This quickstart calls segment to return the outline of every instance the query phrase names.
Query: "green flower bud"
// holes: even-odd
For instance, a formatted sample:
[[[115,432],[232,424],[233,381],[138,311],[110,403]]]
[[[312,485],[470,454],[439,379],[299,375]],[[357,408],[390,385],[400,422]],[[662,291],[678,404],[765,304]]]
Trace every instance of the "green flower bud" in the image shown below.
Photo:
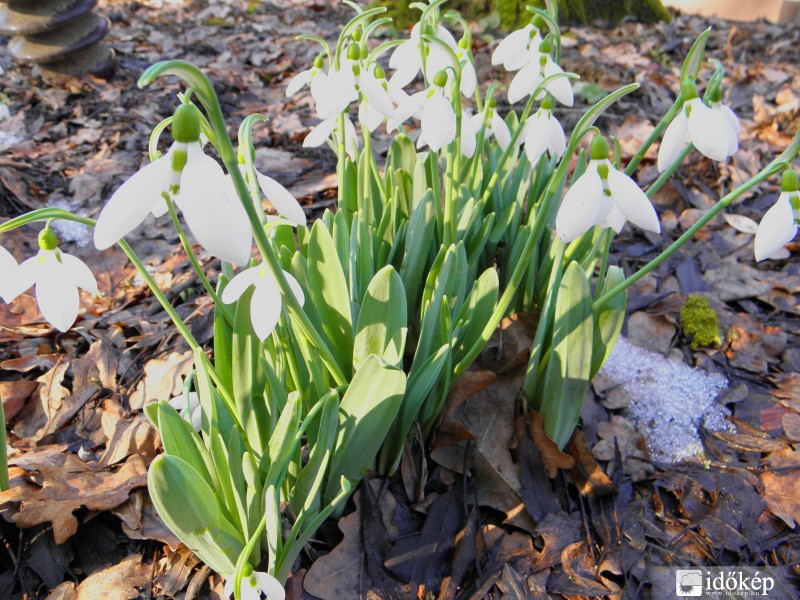
[[[362,31],[359,27],[353,31],[353,32],[351,36],[352,38],[355,42],[359,42],[361,40],[362,36]]]
[[[458,47],[462,49],[467,49],[469,46],[469,40],[466,35],[461,38],[460,39],[458,43]]]
[[[683,98],[684,102],[700,97],[699,96],[695,83],[689,80],[681,82],[681,94]]]
[[[497,105],[497,101],[495,97],[490,97],[488,100],[488,107],[494,109]]]
[[[201,128],[199,110],[192,104],[182,104],[175,110],[171,127],[173,139],[177,142],[187,143],[199,141]]]
[[[433,78],[433,84],[439,87],[443,87],[446,85],[448,77],[447,73],[443,70],[436,72]]]
[[[715,103],[721,102],[722,98],[722,92],[721,87],[717,86],[709,91],[709,101]]]
[[[385,72],[383,68],[379,65],[376,64],[374,70],[374,75],[378,80],[385,79]]]
[[[38,236],[38,244],[40,249],[50,251],[54,250],[58,247],[58,242],[56,234],[48,225],[42,230],[40,232]]]
[[[361,56],[360,49],[356,44],[353,44],[348,47],[347,58],[354,61],[360,60]]]
[[[324,56],[321,52],[315,59],[313,63],[313,65],[316,69],[320,69],[323,68],[324,64]]]
[[[796,173],[793,169],[786,169],[782,172],[781,179],[781,187],[783,192],[797,192],[800,188],[800,182]]]
[[[603,135],[596,135],[592,140],[590,148],[590,158],[593,160],[605,160],[608,158],[609,150],[608,142]]]
[[[244,566],[242,570],[243,579],[248,578],[252,575],[254,570],[252,566],[248,561]]]
[[[540,43],[539,47],[539,51],[541,54],[545,54],[545,55],[550,53],[552,49],[550,43],[546,40],[545,40]]]
[[[531,22],[534,27],[539,30],[545,29],[547,27],[547,23],[545,19],[541,15],[537,14],[532,20]]]
[[[541,108],[547,110],[552,110],[554,103],[553,97],[551,95],[547,94],[543,100],[541,102]]]

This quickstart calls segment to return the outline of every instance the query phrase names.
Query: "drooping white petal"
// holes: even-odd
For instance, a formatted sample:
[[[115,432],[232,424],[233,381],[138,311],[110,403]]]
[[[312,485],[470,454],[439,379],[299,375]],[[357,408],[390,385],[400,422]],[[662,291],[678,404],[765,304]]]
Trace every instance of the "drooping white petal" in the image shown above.
[[[559,157],[564,154],[566,147],[566,137],[562,126],[558,120],[551,112],[548,116],[548,121],[550,129],[549,134],[549,141],[548,148],[552,156]]]
[[[509,86],[508,97],[509,103],[513,104],[532,94],[541,82],[541,69],[539,63],[529,63],[524,66],[515,76]]]
[[[550,125],[546,116],[541,112],[537,112],[534,116],[527,121],[525,135],[525,152],[531,164],[535,164],[547,149],[550,142]]]
[[[19,268],[18,264],[11,253],[0,245],[0,295],[6,303],[10,302],[10,294],[12,290],[12,282],[18,278],[17,272]]]
[[[627,175],[609,166],[608,185],[612,195],[612,199],[616,207],[621,211],[625,218],[640,228],[657,233],[660,233],[660,222],[653,206],[641,188]]]
[[[452,142],[456,135],[456,116],[450,103],[440,90],[435,90],[432,96],[426,101],[422,116],[421,127],[422,133],[428,145],[433,151],[437,151],[442,147]]]
[[[271,273],[267,270],[256,283],[250,306],[251,323],[257,336],[263,341],[272,333],[280,317],[282,302],[280,291]]]
[[[351,160],[356,161],[358,153],[358,140],[356,130],[352,120],[348,117],[344,118],[345,142],[345,150]]]
[[[508,69],[506,63],[526,51],[531,34],[534,29],[533,24],[529,24],[520,29],[514,31],[501,41],[495,49],[491,58],[491,64],[496,66],[502,64]]]
[[[297,93],[302,88],[310,83],[313,71],[313,68],[302,71],[294,76],[289,82],[285,93],[287,97],[290,97]]]
[[[337,115],[345,110],[350,103],[358,97],[355,87],[355,79],[351,70],[344,67],[340,70],[332,73],[328,72],[328,77],[315,86],[315,93],[316,107],[318,115],[323,120]]]
[[[659,172],[665,171],[679,156],[687,144],[688,132],[688,120],[683,108],[669,124],[666,129],[658,153],[658,168]]]
[[[781,193],[776,203],[765,213],[758,227],[755,238],[754,247],[756,261],[762,261],[773,256],[797,235],[797,226],[794,221],[793,210],[788,193]]]
[[[387,124],[387,132],[391,133],[413,115],[420,111],[426,102],[427,91],[423,90],[407,97],[399,102],[396,111]]]
[[[303,147],[317,147],[322,145],[326,140],[330,138],[337,125],[337,115],[324,120],[320,123],[312,128],[306,137],[303,142]]]
[[[228,283],[223,290],[221,297],[222,302],[229,304],[238,300],[241,296],[250,286],[255,285],[261,276],[261,272],[268,268],[263,264],[258,266],[248,268],[236,274]]]
[[[454,67],[452,56],[443,48],[439,44],[433,43],[426,46],[429,50],[425,63],[425,71],[427,79],[431,81],[437,72],[442,71],[450,67]]]
[[[75,285],[95,295],[98,291],[96,279],[89,267],[80,259],[72,255],[62,251],[60,252],[61,266],[69,280]]]
[[[469,97],[473,95],[477,86],[477,77],[474,65],[469,61],[467,61],[462,70],[460,91],[464,96]]]
[[[394,85],[403,88],[413,81],[421,69],[421,61],[419,45],[419,38],[412,37],[396,47],[389,61],[389,67],[395,70],[391,80]]]
[[[736,115],[728,106],[724,104],[720,104],[719,109],[728,121],[731,126],[734,130],[737,135],[741,132],[741,125]]]
[[[366,71],[361,75],[359,80],[361,88],[369,103],[372,107],[387,117],[393,116],[394,112],[394,108],[390,94],[381,84],[371,71]]]
[[[267,596],[268,600],[285,600],[286,595],[283,587],[276,578],[266,573],[256,571],[254,573],[261,591]]]
[[[98,216],[93,235],[95,246],[101,250],[110,247],[142,223],[148,214],[159,201],[164,202],[160,195],[169,189],[170,183],[172,152],[169,153],[144,167],[127,180],[111,197]]]
[[[551,93],[553,97],[566,106],[571,107],[574,102],[574,98],[570,80],[564,75],[553,80],[546,85],[547,91]],[[563,69],[559,66],[548,56],[543,71],[544,78],[564,73]]]
[[[27,290],[34,286],[40,275],[42,264],[38,255],[35,255],[22,262],[16,269],[12,270],[9,277],[4,282],[3,298],[5,302],[10,303]]]
[[[712,160],[723,161],[727,158],[729,147],[729,124],[723,115],[708,108],[698,97],[685,103],[691,106],[688,122],[689,136],[695,147],[703,154]]]
[[[500,116],[496,110],[492,114],[491,126],[493,134],[498,143],[503,150],[506,150],[511,140],[511,134],[505,121]]]
[[[556,217],[556,225],[557,235],[562,242],[567,243],[579,237],[592,227],[604,221],[613,208],[613,203],[604,197],[602,183],[595,161],[590,161],[585,172],[570,188],[565,195]]]
[[[299,203],[291,193],[283,186],[275,180],[268,176],[256,171],[257,178],[261,189],[267,199],[280,215],[296,224],[300,226],[305,226],[307,222],[306,216],[302,208]]]
[[[245,578],[243,577],[241,581],[240,594],[241,600],[261,600],[261,591],[259,588],[258,583],[253,574],[249,577]]]
[[[235,576],[231,575],[225,578],[225,582],[223,590],[223,595],[229,600],[230,600],[234,594]]]
[[[371,133],[384,122],[385,116],[372,107],[372,105],[366,102],[362,102],[359,106],[358,111],[358,118],[361,124],[367,128]]]
[[[211,253],[224,261],[244,265],[249,261],[252,249],[252,231],[246,211],[237,197],[230,198],[228,185],[222,169],[215,160],[202,153],[200,149],[193,150],[190,145],[189,157],[183,172],[179,201],[187,226],[199,243]]]
[[[39,257],[42,261],[35,287],[35,293],[40,312],[56,329],[65,332],[72,326],[77,317],[79,309],[79,297],[77,285],[71,279],[70,272],[55,257],[55,251],[40,251]]]
[[[626,220],[623,214],[616,205],[615,205],[609,214],[606,218],[603,224],[604,227],[609,227],[617,233],[619,233],[624,225]]]

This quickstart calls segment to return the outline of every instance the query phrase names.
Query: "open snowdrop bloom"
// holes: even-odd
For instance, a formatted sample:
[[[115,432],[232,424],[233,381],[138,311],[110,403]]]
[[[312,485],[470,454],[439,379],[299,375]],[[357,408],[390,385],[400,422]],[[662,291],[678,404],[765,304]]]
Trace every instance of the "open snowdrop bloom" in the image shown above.
[[[539,46],[542,40],[539,29],[544,23],[543,19],[537,15],[531,22],[522,28],[514,31],[499,43],[492,54],[491,65],[501,65],[508,71],[517,71],[532,62],[538,64],[539,56]]]
[[[318,147],[330,139],[334,144],[338,137],[338,114],[325,120],[311,128],[309,133],[303,141],[303,147]],[[345,151],[352,161],[356,162],[358,153],[358,143],[355,126],[350,118],[345,115],[344,124],[344,141]]]
[[[526,122],[523,135],[526,154],[531,164],[535,164],[544,153],[548,152],[551,157],[560,157],[566,149],[566,138],[563,128],[560,123],[555,117],[552,110],[553,102],[551,97],[547,96],[542,102],[540,109],[530,118]]]
[[[611,227],[618,232],[622,227],[627,219],[642,229],[658,233],[660,229],[660,224],[654,208],[645,194],[631,178],[614,168],[608,159],[608,144],[603,136],[598,135],[591,141],[590,160],[585,172],[570,188],[563,199],[556,218],[557,235],[562,242],[567,243],[576,239],[594,226]]]
[[[496,100],[492,97],[488,103],[486,119],[486,127],[484,135],[484,140],[488,140],[491,136],[494,136],[502,150],[506,150],[511,140],[511,133],[506,123],[500,116],[496,108]],[[467,126],[470,130],[474,131],[476,136],[483,125],[484,117],[483,112],[478,114],[468,117]]]
[[[11,272],[11,278],[5,282],[4,299],[10,302],[34,285],[37,303],[44,318],[60,331],[65,332],[73,325],[79,313],[79,287],[93,294],[98,293],[96,280],[90,269],[79,258],[59,250],[56,235],[49,225],[40,232],[38,240],[40,249],[36,256],[27,259]]]
[[[468,50],[470,40],[468,36],[464,36],[459,40],[456,55],[461,66],[460,90],[462,95],[469,97],[474,94],[477,84],[477,76],[474,64]]]
[[[456,115],[452,105],[446,96],[444,88],[447,84],[448,74],[444,71],[439,71],[434,76],[430,88],[414,94],[410,96],[399,105],[387,128],[391,131],[397,128],[412,115],[421,120],[421,131],[416,147],[420,148],[426,145],[435,152],[455,140],[457,126]]]
[[[664,172],[681,154],[688,143],[692,143],[702,154],[715,161],[723,161],[738,150],[738,141],[739,125],[738,120],[730,109],[717,101],[714,109],[707,106],[699,96],[694,82],[686,81],[680,86],[684,102],[682,109],[670,123],[665,131],[658,154],[658,172]]]
[[[129,178],[112,196],[99,215],[94,232],[94,241],[97,248],[102,250],[114,244],[144,221],[149,212],[158,217],[168,211],[164,196],[172,197],[182,213],[189,229],[199,243],[214,255],[225,261],[238,264],[246,264],[251,254],[252,234],[250,223],[245,210],[237,197],[231,197],[225,174],[217,162],[203,152],[200,137],[200,126],[197,108],[190,104],[183,104],[175,112],[172,128],[174,142],[167,154],[149,164]]]
[[[530,62],[520,69],[513,79],[509,87],[508,96],[509,102],[513,104],[534,93],[541,83],[550,76],[564,73],[560,66],[554,62],[550,54],[551,48],[549,42],[543,41],[539,46],[539,54],[538,61]],[[557,77],[548,83],[536,99],[544,98],[545,90],[565,106],[572,107],[574,100],[572,88],[568,77]]]
[[[764,215],[757,229],[754,246],[755,257],[758,262],[774,257],[789,242],[796,236],[798,228],[797,223],[800,217],[800,182],[796,173],[792,169],[783,170],[782,179],[782,191],[777,201]]]
[[[324,65],[324,59],[322,53],[315,58],[311,68],[297,73],[288,83],[285,93],[287,97],[293,96],[305,86],[312,88],[312,96],[316,81],[315,77],[321,76],[323,80],[326,76],[322,69]]]
[[[251,323],[256,334],[261,340],[265,340],[273,331],[280,317],[282,305],[282,300],[279,287],[267,265],[263,263],[257,266],[246,269],[234,276],[224,289],[221,296],[222,302],[229,304],[235,302],[251,285],[255,289],[251,299],[250,308]],[[304,304],[304,294],[298,282],[291,274],[283,272],[295,296],[300,304]]]
[[[285,590],[278,580],[273,576],[263,572],[254,571],[247,564],[245,568],[250,572],[242,576],[240,594],[241,600],[260,600],[263,593],[268,600],[285,600]],[[224,594],[231,600],[234,596],[234,577],[230,576],[226,580],[224,588]]]
[[[6,303],[10,303],[12,299],[10,295],[12,291],[12,283],[16,277],[16,272],[19,267],[17,262],[11,253],[0,245],[0,296]]]
[[[280,216],[299,226],[306,226],[307,218],[301,206],[295,197],[282,185],[274,179],[253,168],[261,191],[268,201]],[[249,174],[244,163],[245,161],[240,147],[239,154],[239,168],[245,180],[249,182]],[[228,192],[231,198],[237,198],[233,180],[227,174]]]
[[[171,406],[184,416],[191,423],[194,430],[198,432],[201,430],[202,422],[202,411],[198,394],[195,392],[189,392],[188,395],[184,393],[174,397],[168,402]]]
[[[423,69],[422,55],[425,55],[424,71],[426,79],[431,80],[433,75],[449,67],[455,67],[451,55],[437,43],[428,43],[421,36],[419,22],[412,27],[410,38],[396,47],[389,61],[389,67],[395,70],[390,80],[392,84],[402,88],[411,83],[414,79]],[[435,35],[451,48],[461,62],[465,62],[463,69],[468,71],[465,76],[462,72],[461,93],[469,96],[473,93],[477,82],[474,72],[474,68],[465,47],[460,46],[451,33],[443,25],[438,25]]]

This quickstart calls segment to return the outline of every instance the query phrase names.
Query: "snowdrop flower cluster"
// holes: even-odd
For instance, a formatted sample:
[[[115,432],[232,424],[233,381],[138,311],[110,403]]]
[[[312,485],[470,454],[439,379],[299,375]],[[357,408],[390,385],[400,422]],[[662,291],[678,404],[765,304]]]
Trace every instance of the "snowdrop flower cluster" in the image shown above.
[[[704,155],[716,161],[724,161],[738,150],[738,137],[740,125],[736,116],[729,108],[721,103],[721,96],[715,91],[716,99],[709,108],[699,96],[695,84],[688,80],[681,85],[683,105],[679,113],[667,127],[658,154],[658,170],[663,173],[681,154],[690,142]]]
[[[562,126],[553,114],[553,102],[551,96],[547,96],[542,101],[540,109],[526,122],[522,137],[526,154],[531,164],[535,164],[541,156],[547,153],[553,158],[561,158],[566,148],[566,137]]]
[[[757,229],[754,246],[756,260],[761,261],[771,258],[778,254],[784,246],[796,237],[800,215],[800,182],[795,171],[787,169],[782,172],[782,191],[776,202],[764,215]]]
[[[609,227],[619,232],[627,219],[639,227],[656,233],[660,233],[660,224],[654,208],[645,194],[631,178],[615,168],[608,159],[609,145],[603,136],[596,135],[591,144],[590,160],[585,172],[571,187],[564,198],[556,218],[556,229],[559,239],[566,243],[578,238],[593,226]]]

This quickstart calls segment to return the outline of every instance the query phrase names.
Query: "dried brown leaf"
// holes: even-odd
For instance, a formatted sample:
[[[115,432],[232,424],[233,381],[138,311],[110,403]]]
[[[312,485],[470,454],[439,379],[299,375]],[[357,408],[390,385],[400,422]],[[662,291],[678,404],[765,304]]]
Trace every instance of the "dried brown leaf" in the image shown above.
[[[560,450],[555,442],[548,437],[544,429],[544,418],[542,414],[536,411],[531,411],[531,419],[530,428],[531,436],[535,444],[540,451],[546,472],[549,478],[555,478],[559,469],[571,469],[574,464],[574,459],[569,455]]]
[[[791,528],[795,528],[796,524],[800,522],[800,504],[797,500],[800,496],[800,452],[788,447],[780,451],[771,453],[766,461],[766,466],[777,470],[761,472],[760,475],[764,488],[763,498],[772,513],[783,521]]]

